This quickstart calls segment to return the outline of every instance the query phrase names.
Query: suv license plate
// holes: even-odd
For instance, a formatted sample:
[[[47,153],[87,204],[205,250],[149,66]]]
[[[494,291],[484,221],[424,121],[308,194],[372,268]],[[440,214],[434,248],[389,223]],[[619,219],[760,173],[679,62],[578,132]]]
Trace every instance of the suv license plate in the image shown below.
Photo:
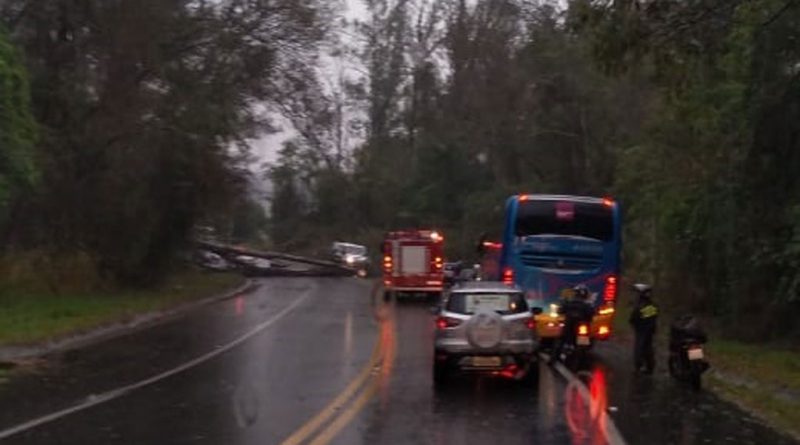
[[[502,365],[501,357],[493,356],[476,356],[472,358],[472,365],[476,367],[498,367]]]
[[[689,360],[701,360],[704,358],[704,354],[702,348],[691,348],[693,349],[688,349],[688,356]]]
[[[590,345],[590,340],[588,336],[578,336],[577,339],[577,345],[583,346],[587,346]]]

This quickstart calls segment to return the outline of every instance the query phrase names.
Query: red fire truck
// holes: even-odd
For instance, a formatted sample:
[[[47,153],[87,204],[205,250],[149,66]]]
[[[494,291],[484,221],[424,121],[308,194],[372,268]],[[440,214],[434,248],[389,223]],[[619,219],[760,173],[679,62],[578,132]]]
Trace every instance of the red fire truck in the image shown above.
[[[382,248],[383,279],[386,292],[407,292],[412,293],[421,292],[438,294],[442,292],[444,276],[444,238],[441,233],[435,230],[405,230],[389,232],[385,237]]]

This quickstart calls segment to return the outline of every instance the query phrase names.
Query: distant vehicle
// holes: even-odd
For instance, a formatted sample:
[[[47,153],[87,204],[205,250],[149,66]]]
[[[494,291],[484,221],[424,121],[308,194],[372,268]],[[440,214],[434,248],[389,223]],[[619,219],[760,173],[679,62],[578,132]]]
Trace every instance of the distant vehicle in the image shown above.
[[[480,270],[480,265],[474,265],[470,267],[462,267],[459,272],[458,276],[455,278],[456,283],[461,283],[471,281],[481,281]]]
[[[433,295],[440,295],[444,286],[444,238],[441,233],[434,230],[407,230],[388,232],[382,244],[383,264],[383,282],[387,292],[410,293],[427,293]]]
[[[220,271],[225,271],[231,269],[231,265],[221,256],[213,252],[207,251],[201,251],[197,253],[197,263],[203,267],[213,270]]]
[[[531,374],[531,364],[537,344],[535,333],[535,320],[520,289],[498,282],[479,282],[475,281],[457,285],[447,294],[438,312],[434,344],[434,362],[433,373],[435,383],[441,385],[454,371],[491,373],[519,379]]]
[[[331,249],[332,254],[334,261],[352,269],[360,276],[366,276],[370,261],[369,260],[367,248],[365,246],[351,243],[341,242],[334,242]]]
[[[459,260],[459,262],[448,262],[444,263],[443,270],[443,277],[445,285],[451,286],[456,283],[458,277],[459,277],[462,268],[462,264]]]
[[[604,340],[610,337],[620,276],[621,218],[619,204],[608,198],[550,195],[516,195],[507,199],[504,232],[498,259],[497,279],[518,285],[524,292],[529,306],[543,309],[543,314],[537,317],[538,334],[547,340],[560,336],[561,320],[557,313],[559,300],[570,297],[574,285],[583,284],[589,287],[596,313],[591,326],[591,336],[595,339]]]

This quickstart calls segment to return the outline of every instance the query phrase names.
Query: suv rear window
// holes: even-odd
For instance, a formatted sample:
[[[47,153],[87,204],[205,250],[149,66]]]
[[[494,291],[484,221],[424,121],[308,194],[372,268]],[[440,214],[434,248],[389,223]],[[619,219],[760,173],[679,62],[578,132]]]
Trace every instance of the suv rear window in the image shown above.
[[[519,203],[515,232],[517,236],[544,235],[557,235],[580,236],[594,239],[605,242],[613,239],[613,216],[612,209],[602,204],[589,203],[570,201],[551,201],[547,200],[537,201],[533,200]]]
[[[446,311],[463,314],[473,314],[482,309],[498,312],[503,315],[515,314],[528,312],[529,309],[526,301],[521,293],[492,293],[488,292],[478,293],[464,293],[460,292],[451,294],[448,299],[446,309]]]

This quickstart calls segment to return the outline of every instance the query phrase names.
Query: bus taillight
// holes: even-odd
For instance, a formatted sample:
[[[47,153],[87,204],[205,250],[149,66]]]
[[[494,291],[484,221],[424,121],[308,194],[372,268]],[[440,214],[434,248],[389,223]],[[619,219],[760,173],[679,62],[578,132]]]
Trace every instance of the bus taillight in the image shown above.
[[[514,280],[514,273],[512,268],[510,267],[506,267],[503,272],[502,279],[503,283],[509,285],[513,284]]]
[[[613,275],[607,277],[604,290],[604,301],[611,302],[615,301],[617,292],[617,277]]]
[[[393,265],[392,258],[391,256],[388,255],[384,256],[383,261],[384,268],[387,272],[391,271]]]

